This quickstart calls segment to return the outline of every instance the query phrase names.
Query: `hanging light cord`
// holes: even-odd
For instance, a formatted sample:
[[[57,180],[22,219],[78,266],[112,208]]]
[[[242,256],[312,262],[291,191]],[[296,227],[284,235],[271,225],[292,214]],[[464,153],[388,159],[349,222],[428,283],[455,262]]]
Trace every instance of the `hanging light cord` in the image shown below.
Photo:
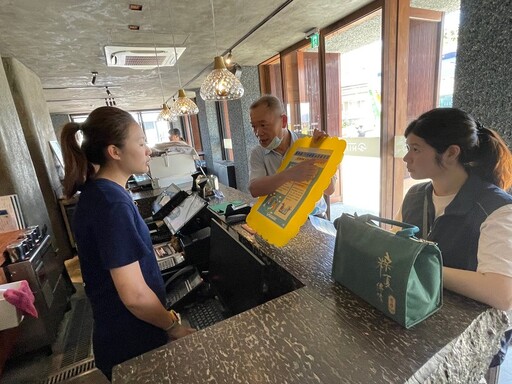
[[[156,47],[154,27],[152,16],[152,10],[151,8],[149,13],[150,17],[150,21],[152,26],[152,36],[156,61],[157,67],[157,71],[159,78],[161,88],[162,98],[163,104],[166,104],[166,102],[163,89],[163,85],[160,70],[158,56]]]
[[[155,50],[155,54],[157,62],[157,70],[159,78],[161,88],[163,104],[165,104],[165,98],[163,89],[163,85],[161,75],[159,66],[158,61],[158,57],[156,49],[156,45],[154,48]]]
[[[215,17],[213,0],[210,0],[211,7],[212,13],[212,19],[213,31],[214,41],[216,52],[216,56],[219,56],[218,51],[216,35]]]
[[[295,0],[287,0],[266,17],[256,25],[223,53],[225,54],[229,52],[229,51],[234,49],[248,38],[255,32],[265,24],[294,1]],[[201,76],[208,70],[211,70],[211,64],[207,66],[188,81],[185,85],[185,87],[192,83]]]
[[[182,89],[180,73],[178,61],[178,57],[176,47],[175,41],[175,37],[172,26],[173,25],[172,20],[172,2],[169,2],[169,9],[170,13],[169,17],[170,29],[172,37],[175,60],[177,71],[179,87],[179,89]]]

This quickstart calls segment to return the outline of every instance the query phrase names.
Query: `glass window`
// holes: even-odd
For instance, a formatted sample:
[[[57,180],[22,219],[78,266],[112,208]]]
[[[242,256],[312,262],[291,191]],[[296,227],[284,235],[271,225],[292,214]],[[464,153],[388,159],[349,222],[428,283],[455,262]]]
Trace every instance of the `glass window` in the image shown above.
[[[281,66],[281,61],[278,55],[277,57],[269,59],[269,60],[259,66],[260,76],[260,86],[262,94],[270,94],[275,96],[281,100],[283,100],[283,94]]]
[[[143,111],[129,112],[136,122],[144,129],[148,146],[153,147],[156,143],[169,141],[169,135],[170,123],[167,121],[158,121],[159,110],[157,111]],[[84,122],[89,115],[82,114],[78,115],[71,115],[71,121],[79,123]]]
[[[228,105],[226,100],[224,100],[216,103],[218,122],[219,120],[219,131],[223,153],[222,156],[223,160],[234,161],[234,155],[233,151],[231,133],[229,120]]]
[[[408,79],[407,124],[423,113],[435,107],[451,107],[452,105],[460,13],[458,1],[444,0],[435,2],[427,0],[413,0],[411,2],[410,17]],[[396,190],[397,194],[405,195],[411,186],[426,181],[412,179],[401,158],[395,168],[396,175],[403,173],[402,190]],[[404,146],[402,156],[406,154],[405,139],[402,135]],[[400,127],[402,133],[406,127]],[[416,12],[421,12],[419,18]]]
[[[182,129],[183,136],[186,142],[193,147],[194,147],[200,156],[203,154],[202,142],[199,127],[199,123],[197,115],[189,115],[181,117]]]
[[[169,133],[170,125],[168,121],[162,120],[158,120],[159,111],[142,111],[139,116],[146,135],[146,139],[149,146],[152,147],[157,143],[169,141]]]
[[[77,123],[81,123],[85,121],[88,116],[87,114],[82,114],[78,115],[70,115],[71,121]]]
[[[347,145],[339,171],[335,192],[331,197],[331,218],[335,219],[343,212],[373,213],[378,214],[380,210],[380,165],[381,99],[381,54],[382,50],[381,27],[381,11],[378,10],[365,18],[326,35],[325,40],[327,127],[328,134],[346,139]]]
[[[441,58],[441,72],[439,88],[439,96],[438,107],[451,107],[453,100],[454,81],[457,50],[459,22],[460,16],[460,11],[456,10],[445,14],[443,25],[442,60]]]
[[[315,128],[321,130],[321,118],[319,66],[318,48],[311,48],[307,46],[285,54],[281,56],[282,65],[282,73],[284,85],[284,103],[288,119],[288,128],[300,135],[310,135]]]

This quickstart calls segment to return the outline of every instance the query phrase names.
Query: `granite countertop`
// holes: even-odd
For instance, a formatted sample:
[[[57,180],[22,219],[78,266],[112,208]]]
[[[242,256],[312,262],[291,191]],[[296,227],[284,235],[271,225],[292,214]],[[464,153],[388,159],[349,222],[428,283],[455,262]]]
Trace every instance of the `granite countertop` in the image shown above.
[[[256,254],[271,258],[302,282],[305,286],[187,337],[171,343],[123,363],[114,368],[113,379],[115,383],[372,383],[465,383],[478,382],[498,347],[501,334],[508,326],[509,320],[506,314],[445,290],[443,307],[435,314],[423,322],[407,330],[378,312],[337,283],[330,276],[335,237],[317,231],[308,221],[289,244],[281,248],[274,247],[255,235],[246,232],[240,224],[231,227],[241,242]],[[222,187],[226,200],[252,200],[249,196],[231,188]]]

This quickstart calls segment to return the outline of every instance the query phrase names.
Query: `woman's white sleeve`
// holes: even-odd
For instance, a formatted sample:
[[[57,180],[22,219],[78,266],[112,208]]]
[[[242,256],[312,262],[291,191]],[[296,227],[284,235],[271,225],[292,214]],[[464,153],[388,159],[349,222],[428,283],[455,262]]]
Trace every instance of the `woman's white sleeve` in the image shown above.
[[[477,256],[478,260],[478,264],[477,271],[483,273],[495,273],[507,276],[512,277],[512,204],[508,204],[494,211],[481,225]]]

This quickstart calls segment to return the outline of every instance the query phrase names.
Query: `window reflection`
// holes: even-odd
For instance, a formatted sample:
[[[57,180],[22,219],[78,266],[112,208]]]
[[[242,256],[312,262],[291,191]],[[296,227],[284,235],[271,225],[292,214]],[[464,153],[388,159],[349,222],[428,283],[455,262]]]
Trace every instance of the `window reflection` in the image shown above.
[[[332,136],[342,137],[347,143],[343,160],[338,170],[339,174],[335,192],[331,197],[331,219],[337,218],[342,212],[372,213],[378,214],[380,210],[380,162],[381,102],[381,54],[382,50],[381,29],[381,11],[379,10],[359,21],[329,34],[325,39],[326,54],[327,132]]]

